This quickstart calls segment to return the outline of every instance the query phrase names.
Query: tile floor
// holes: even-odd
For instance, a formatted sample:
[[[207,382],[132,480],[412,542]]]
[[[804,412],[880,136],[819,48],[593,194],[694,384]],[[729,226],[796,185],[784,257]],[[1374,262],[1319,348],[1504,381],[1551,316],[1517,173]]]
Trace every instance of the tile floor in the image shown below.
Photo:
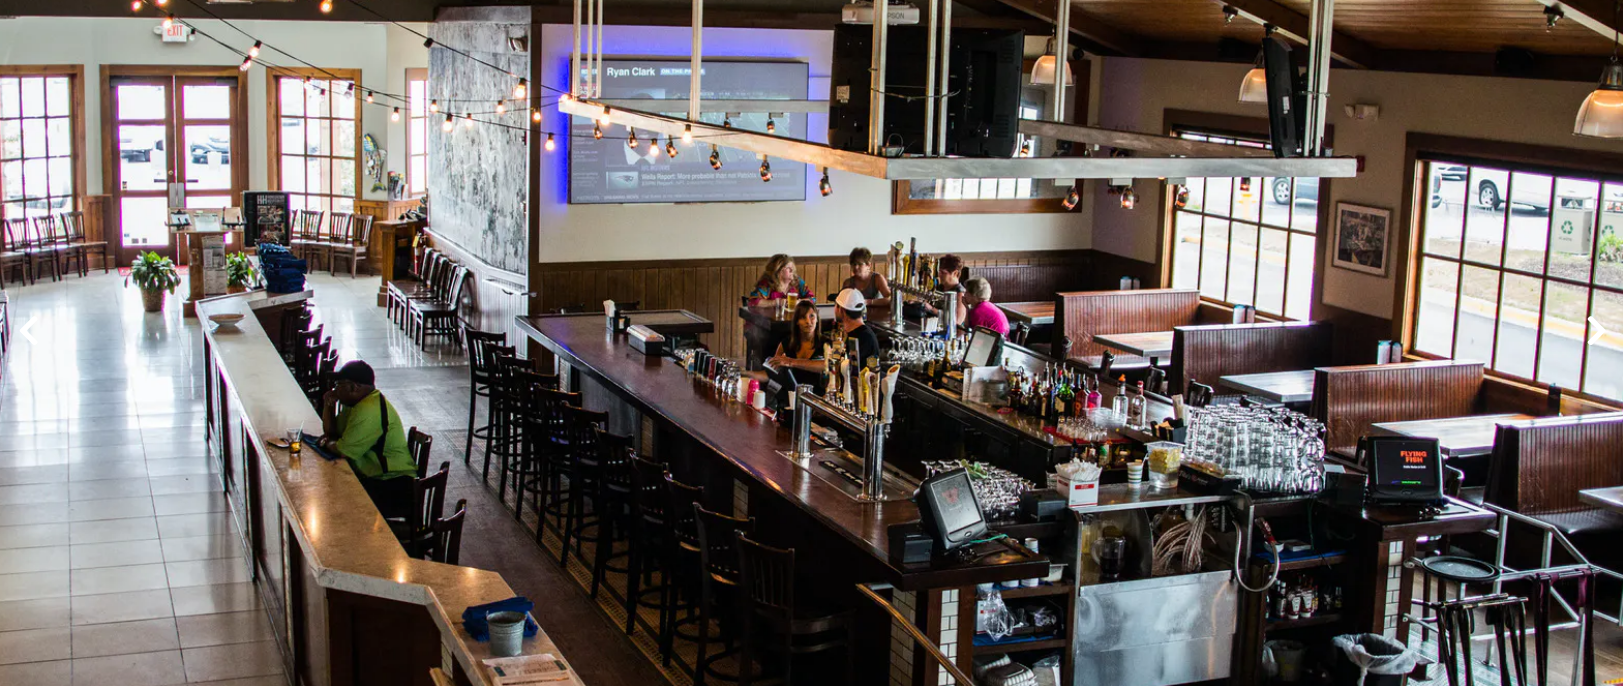
[[[135,686],[193,683],[267,686],[284,684],[279,655],[209,464],[204,457],[201,332],[196,322],[182,319],[176,295],[162,315],[141,313],[138,292],[125,289],[116,273],[8,289],[13,325],[12,348],[0,372],[0,686],[85,684]],[[435,460],[455,463],[448,501],[469,498],[470,516],[462,551],[462,564],[499,571],[518,592],[536,601],[535,615],[588,683],[659,683],[659,674],[556,566],[524,563],[538,559],[530,536],[479,482],[478,472],[460,467],[468,398],[466,359],[453,351],[422,353],[375,307],[376,280],[311,275],[319,316],[341,357],[371,362],[405,422],[436,435]]]

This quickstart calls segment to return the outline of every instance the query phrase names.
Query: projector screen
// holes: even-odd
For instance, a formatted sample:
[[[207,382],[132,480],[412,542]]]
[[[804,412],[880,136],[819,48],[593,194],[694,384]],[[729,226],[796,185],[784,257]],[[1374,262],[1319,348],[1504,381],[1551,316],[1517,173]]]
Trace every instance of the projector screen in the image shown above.
[[[594,120],[571,116],[569,195],[571,204],[797,201],[806,200],[806,164],[770,159],[772,180],[764,183],[759,173],[760,161],[754,153],[720,147],[721,170],[710,168],[710,144],[698,135],[691,146],[674,140],[679,156],[673,160],[665,153],[665,139],[659,139],[658,152],[650,150],[650,132],[639,132],[636,148],[627,146],[627,129],[619,125],[604,128],[602,140],[593,139]],[[794,62],[704,62],[701,97],[716,100],[806,99],[808,91],[808,64]],[[652,59],[605,59],[602,99],[685,99],[689,92],[690,62]],[[773,122],[776,135],[804,140],[808,130],[805,113],[778,113]],[[751,112],[730,117],[732,128],[766,132],[769,112]],[[652,104],[641,109],[685,118],[685,103],[665,111]],[[704,112],[701,121],[719,126],[725,117],[723,112]]]

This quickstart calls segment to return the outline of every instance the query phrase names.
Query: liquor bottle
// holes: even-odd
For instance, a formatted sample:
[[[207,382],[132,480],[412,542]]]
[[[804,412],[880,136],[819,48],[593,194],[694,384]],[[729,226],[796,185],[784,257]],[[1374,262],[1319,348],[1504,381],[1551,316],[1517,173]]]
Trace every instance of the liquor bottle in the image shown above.
[[[1128,404],[1128,389],[1125,380],[1125,376],[1121,375],[1118,380],[1118,384],[1115,395],[1112,400],[1111,409],[1118,419],[1125,421],[1127,416]]]
[[[1127,424],[1133,427],[1143,427],[1147,426],[1146,415],[1147,400],[1145,396],[1144,382],[1140,381],[1136,386],[1136,392],[1129,400]]]
[[[1075,393],[1071,385],[1068,373],[1061,376],[1062,377],[1057,395],[1057,415],[1061,417],[1068,417],[1075,415]]]
[[[1102,404],[1102,395],[1099,388],[1099,380],[1097,376],[1090,374],[1087,378],[1088,381],[1087,386],[1088,387],[1085,404],[1085,408],[1090,411],[1099,408]]]

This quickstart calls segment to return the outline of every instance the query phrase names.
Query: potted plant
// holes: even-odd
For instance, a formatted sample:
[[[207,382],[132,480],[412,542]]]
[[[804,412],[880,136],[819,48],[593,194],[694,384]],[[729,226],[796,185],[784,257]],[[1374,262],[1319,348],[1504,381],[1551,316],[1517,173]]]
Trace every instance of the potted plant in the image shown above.
[[[227,292],[235,294],[244,292],[250,289],[258,279],[258,271],[246,253],[234,253],[227,256],[226,261],[226,271],[228,282]]]
[[[179,275],[171,260],[151,251],[142,254],[133,261],[130,273],[126,281],[126,287],[132,280],[142,293],[145,312],[157,312],[163,309],[165,291],[173,292],[180,281]]]

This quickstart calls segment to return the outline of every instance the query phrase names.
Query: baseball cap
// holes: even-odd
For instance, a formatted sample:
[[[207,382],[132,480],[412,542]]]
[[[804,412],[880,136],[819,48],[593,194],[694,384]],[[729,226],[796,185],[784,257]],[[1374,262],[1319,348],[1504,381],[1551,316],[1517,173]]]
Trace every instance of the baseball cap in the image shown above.
[[[862,293],[855,289],[848,288],[841,291],[837,296],[834,303],[841,308],[852,312],[861,313],[865,312],[867,305],[866,300]]]
[[[373,369],[363,361],[356,360],[347,363],[334,373],[334,381],[349,381],[366,386],[375,386],[375,377]]]

